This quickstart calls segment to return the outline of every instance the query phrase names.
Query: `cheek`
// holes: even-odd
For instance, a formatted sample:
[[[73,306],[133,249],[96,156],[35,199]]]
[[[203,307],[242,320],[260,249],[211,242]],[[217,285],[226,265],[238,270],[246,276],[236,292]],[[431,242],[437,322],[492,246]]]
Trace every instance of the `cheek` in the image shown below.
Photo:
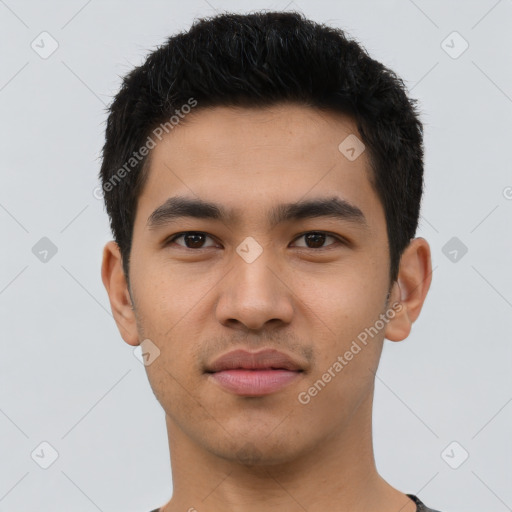
[[[322,280],[321,287],[318,279],[312,279],[310,283],[311,294],[306,293],[308,286],[304,287],[302,296],[309,309],[308,317],[317,325],[311,332],[316,347],[317,363],[315,369],[315,379],[331,369],[339,356],[344,357],[348,351],[347,364],[339,374],[350,375],[352,379],[368,379],[372,376],[368,370],[377,364],[381,349],[384,330],[380,330],[375,336],[368,336],[368,330],[375,324],[383,310],[387,289],[387,280],[382,278],[382,269],[365,266],[365,268],[351,269]],[[353,381],[347,381],[346,385],[353,386]],[[344,379],[337,377],[338,382]],[[307,296],[315,298],[306,299]]]
[[[318,325],[318,330],[313,330],[316,359],[313,370],[304,383],[300,390],[304,399],[310,400],[307,411],[311,422],[317,426],[325,421],[325,415],[327,411],[331,419],[336,417],[336,423],[344,421],[357,407],[372,389],[376,369],[381,355],[383,331],[376,336],[370,338],[364,330],[373,325],[381,312],[382,303],[364,292],[352,293],[339,293],[330,295],[332,300],[317,301],[316,306],[318,313],[322,320]]]
[[[158,348],[160,353],[155,362],[147,367],[148,376],[154,389],[160,389],[164,386],[174,389],[177,384],[172,377],[176,378],[179,382],[183,382],[190,378],[190,370],[195,361],[194,346],[202,327],[196,322],[191,322],[195,309],[201,307],[200,297],[205,293],[201,291],[200,283],[185,285],[181,282],[177,284],[174,278],[179,273],[173,272],[164,273],[155,271],[139,272],[137,280],[133,283],[136,299],[138,326],[139,331],[144,338],[149,338]],[[183,282],[183,273],[181,278]]]
[[[202,284],[200,280],[188,275],[184,271],[154,265],[138,274],[133,284],[136,291],[137,303],[138,308],[141,313],[141,317],[145,319],[145,327],[157,332],[160,337],[175,326],[187,314],[192,310],[204,292],[201,292]]]
[[[382,269],[380,264],[361,257],[359,261],[334,271],[320,278],[312,275],[302,289],[302,298],[314,311],[323,322],[336,333],[341,333],[343,338],[357,333],[358,329],[364,328],[380,314],[384,306],[387,290],[387,270]]]

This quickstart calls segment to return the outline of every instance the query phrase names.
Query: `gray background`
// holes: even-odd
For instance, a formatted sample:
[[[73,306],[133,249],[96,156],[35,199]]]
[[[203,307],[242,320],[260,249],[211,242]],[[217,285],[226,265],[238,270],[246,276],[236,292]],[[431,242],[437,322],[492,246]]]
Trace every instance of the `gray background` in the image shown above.
[[[194,18],[225,10],[247,12],[258,8],[300,10],[313,19],[341,27],[365,46],[372,56],[398,72],[419,102],[425,127],[426,187],[419,235],[429,239],[433,256],[433,283],[422,313],[409,338],[401,343],[386,342],[377,380],[374,431],[377,468],[390,483],[405,492],[416,493],[430,506],[448,512],[502,512],[512,509],[512,405],[510,325],[512,310],[512,229],[512,177],[510,160],[512,108],[512,0],[450,1],[244,1],[204,0],[143,2],[83,0],[41,2],[0,0],[0,124],[1,174],[0,203],[0,300],[2,356],[0,362],[0,511],[122,511],[145,512],[168,501],[172,488],[164,414],[152,393],[143,366],[118,334],[100,277],[101,249],[111,237],[102,201],[94,197],[106,116],[104,110],[119,87],[121,77],[171,34],[189,27]],[[58,452],[58,458],[47,470],[39,466],[52,460],[46,441]],[[52,38],[59,43],[56,52],[44,59],[39,54],[51,50]],[[46,236],[58,250],[54,256],[48,242]]]

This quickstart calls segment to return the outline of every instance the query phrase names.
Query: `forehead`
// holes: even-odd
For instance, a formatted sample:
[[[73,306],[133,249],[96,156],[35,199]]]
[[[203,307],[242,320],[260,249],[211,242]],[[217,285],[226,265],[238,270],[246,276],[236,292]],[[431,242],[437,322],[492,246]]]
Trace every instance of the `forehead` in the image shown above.
[[[268,163],[271,157],[277,161],[281,159],[303,157],[307,160],[314,159],[318,161],[321,152],[325,154],[323,160],[329,160],[329,154],[334,150],[341,156],[338,146],[349,134],[358,134],[355,122],[349,117],[304,106],[292,104],[281,104],[262,108],[218,107],[199,109],[184,117],[184,121],[167,134],[152,152],[152,160],[161,160],[166,158],[169,146],[182,151],[172,156],[176,165],[199,163],[208,160],[211,165],[224,165],[228,159],[231,164],[236,164],[238,157],[245,157],[251,154],[256,155],[264,148]],[[245,160],[242,171],[252,164]]]
[[[365,150],[355,159],[349,159],[339,146],[350,137],[359,137],[355,121],[345,116],[304,106],[286,104],[263,108],[216,107],[199,109],[187,115],[184,123],[178,125],[158,142],[152,152],[148,179],[139,198],[136,221],[146,221],[154,209],[174,195],[184,195],[222,204],[228,209],[241,215],[259,212],[266,217],[271,204],[292,202],[314,197],[331,197],[335,195],[359,207],[369,219],[383,217],[382,207],[370,183],[368,159]]]

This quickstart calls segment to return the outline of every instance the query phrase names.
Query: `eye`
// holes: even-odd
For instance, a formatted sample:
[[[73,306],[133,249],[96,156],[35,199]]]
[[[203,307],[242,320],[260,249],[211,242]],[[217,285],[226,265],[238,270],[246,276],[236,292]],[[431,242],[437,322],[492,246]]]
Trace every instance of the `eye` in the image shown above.
[[[309,249],[321,249],[336,245],[336,240],[339,243],[344,243],[341,238],[322,231],[310,231],[303,234],[294,239],[298,240],[302,238],[305,240],[305,245],[295,245],[298,247]],[[183,239],[184,244],[180,243],[176,243],[176,245],[189,249],[201,249],[216,246],[215,242],[211,245],[207,246],[203,245],[207,237],[213,241],[213,238],[203,232],[191,231],[178,233],[167,239],[164,245],[168,246],[180,239]],[[334,239],[335,242],[324,246],[325,243],[328,238]]]
[[[320,231],[310,231],[299,236],[294,240],[298,240],[304,238],[306,245],[300,246],[298,247],[304,247],[310,249],[321,249],[327,238],[331,238],[335,240],[340,243],[343,243],[342,239],[336,236]],[[337,244],[330,244],[326,247],[329,247]]]
[[[185,245],[181,244],[176,244],[189,249],[199,249],[203,248],[204,238],[212,238],[205,233],[193,231],[188,231],[174,235],[166,241],[164,245],[167,246],[179,239],[183,238]]]

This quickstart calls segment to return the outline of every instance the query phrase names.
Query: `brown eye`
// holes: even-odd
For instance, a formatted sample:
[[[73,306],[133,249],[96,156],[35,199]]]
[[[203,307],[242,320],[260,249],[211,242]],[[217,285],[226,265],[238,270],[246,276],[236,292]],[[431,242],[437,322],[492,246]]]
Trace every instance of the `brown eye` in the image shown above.
[[[313,249],[323,248],[327,238],[331,238],[340,242],[342,241],[334,236],[324,232],[318,231],[313,231],[311,232],[305,233],[299,236],[296,240],[303,238],[306,245],[299,245],[299,247],[303,247]],[[330,243],[327,247],[335,244]]]
[[[204,243],[205,239],[209,238],[212,239],[208,235],[202,232],[186,232],[175,235],[168,240],[165,245],[169,245],[177,240],[182,238],[184,242],[184,245],[180,243],[176,244],[189,249],[198,249],[205,248]],[[210,245],[205,247],[211,247]]]

